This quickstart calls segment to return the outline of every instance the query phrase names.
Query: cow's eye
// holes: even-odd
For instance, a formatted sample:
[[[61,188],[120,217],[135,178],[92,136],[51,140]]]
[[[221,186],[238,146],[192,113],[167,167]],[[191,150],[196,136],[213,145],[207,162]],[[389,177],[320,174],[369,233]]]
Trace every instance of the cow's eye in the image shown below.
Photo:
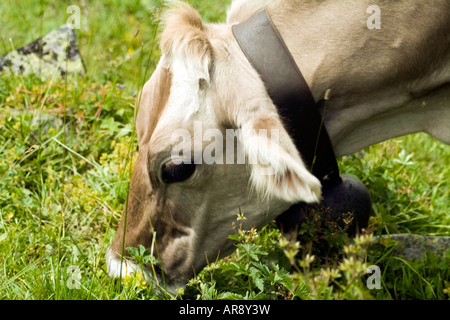
[[[181,182],[186,180],[193,175],[195,171],[196,165],[187,163],[175,164],[171,161],[169,161],[162,166],[162,171],[161,178],[164,183],[170,183]]]

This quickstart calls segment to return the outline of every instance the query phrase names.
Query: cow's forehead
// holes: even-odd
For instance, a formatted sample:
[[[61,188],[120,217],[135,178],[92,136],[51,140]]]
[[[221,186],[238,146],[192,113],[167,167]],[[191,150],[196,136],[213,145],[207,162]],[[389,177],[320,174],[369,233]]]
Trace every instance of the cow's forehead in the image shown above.
[[[180,72],[175,70],[173,62],[168,65],[163,56],[160,62],[149,80],[145,85],[142,91],[142,96],[138,113],[136,120],[136,125],[138,132],[140,152],[145,153],[149,166],[150,171],[158,169],[157,165],[171,157],[171,150],[176,141],[172,141],[172,134],[178,130],[189,128],[188,121],[186,123],[186,110],[185,106],[192,102],[193,92],[179,85],[180,79]],[[181,73],[181,77],[186,76]]]
[[[190,66],[188,62],[181,62],[176,59],[172,59],[169,68],[158,67],[158,75],[147,84],[145,90],[146,94],[150,93],[157,99],[151,103],[152,107],[148,109],[150,112],[150,120],[151,124],[147,130],[147,138],[144,142],[149,144],[152,154],[166,149],[175,143],[171,138],[174,132],[181,130],[190,131],[193,135],[194,131],[194,124],[200,122],[202,127],[215,126],[215,114],[210,105],[210,101],[206,96],[206,91],[200,94],[198,74],[191,74]]]

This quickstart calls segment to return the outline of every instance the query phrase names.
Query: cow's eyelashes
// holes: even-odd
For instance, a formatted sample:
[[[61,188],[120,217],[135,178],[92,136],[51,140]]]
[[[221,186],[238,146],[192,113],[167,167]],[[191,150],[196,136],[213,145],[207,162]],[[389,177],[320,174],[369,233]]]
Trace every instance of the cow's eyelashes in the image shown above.
[[[195,164],[186,163],[176,164],[170,161],[162,165],[161,179],[165,183],[170,183],[181,182],[186,180],[191,177],[194,173],[196,168]]]

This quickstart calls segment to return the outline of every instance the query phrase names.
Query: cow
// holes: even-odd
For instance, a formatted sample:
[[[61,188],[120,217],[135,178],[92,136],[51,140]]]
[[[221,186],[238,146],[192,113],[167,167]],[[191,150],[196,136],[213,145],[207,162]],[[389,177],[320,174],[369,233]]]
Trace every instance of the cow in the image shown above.
[[[233,243],[229,238],[238,212],[245,213],[245,227],[261,228],[296,203],[317,203],[321,197],[322,184],[306,167],[260,77],[242,51],[232,33],[233,26],[265,10],[285,43],[309,87],[315,101],[319,101],[329,94],[324,124],[337,157],[351,154],[373,144],[392,138],[417,132],[425,132],[446,144],[450,142],[450,2],[446,0],[427,2],[415,0],[363,0],[359,1],[309,0],[235,0],[228,11],[226,24],[205,24],[195,9],[183,2],[173,2],[164,15],[160,45],[162,56],[154,72],[142,90],[136,120],[139,149],[130,185],[129,194],[115,237],[106,257],[109,276],[122,277],[139,268],[127,255],[126,247],[146,246],[160,263],[147,274],[149,281],[162,281],[170,287],[182,286],[209,262],[226,256],[233,252]],[[257,161],[187,161],[205,154],[212,141],[225,140],[231,132],[244,158]],[[377,25],[371,28],[369,20],[374,12],[367,8],[377,8]],[[192,137],[174,139],[174,134],[179,131]],[[257,134],[262,130],[273,133],[265,135]],[[231,159],[240,160],[237,151]]]

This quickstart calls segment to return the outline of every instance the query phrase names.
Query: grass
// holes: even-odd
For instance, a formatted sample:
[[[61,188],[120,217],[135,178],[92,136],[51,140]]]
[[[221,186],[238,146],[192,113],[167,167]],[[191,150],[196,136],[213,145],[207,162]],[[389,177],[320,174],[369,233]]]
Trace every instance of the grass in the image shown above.
[[[25,77],[0,76],[0,299],[324,299],[450,299],[450,254],[441,259],[431,256],[425,261],[408,261],[393,255],[392,244],[376,249],[367,246],[370,236],[364,235],[351,241],[337,236],[334,241],[343,254],[332,258],[320,257],[309,245],[316,238],[314,234],[300,243],[286,240],[272,223],[261,230],[242,230],[236,222],[236,252],[228,258],[213,262],[189,282],[188,286],[175,294],[148,286],[139,274],[121,281],[113,280],[106,276],[105,251],[114,235],[127,194],[130,175],[137,148],[133,119],[138,90],[151,73],[159,58],[157,39],[160,1],[80,1],[73,3],[58,1],[18,1],[4,0],[0,9],[3,22],[0,37],[0,54],[19,47],[63,24],[70,15],[65,11],[71,3],[81,7],[81,29],[76,31],[80,50],[87,68],[87,76],[77,79],[57,79],[51,82],[43,82],[33,76]],[[353,174],[362,180],[372,193],[373,211],[370,224],[374,234],[405,233],[450,236],[450,184],[450,148],[423,134],[415,134],[370,147],[362,152],[339,160],[342,172]],[[224,18],[228,1],[191,1],[208,21],[218,21]],[[367,275],[365,271],[370,264],[378,265],[383,273],[381,290],[369,290],[366,285]],[[136,248],[133,252],[138,261],[146,261],[149,252]]]

